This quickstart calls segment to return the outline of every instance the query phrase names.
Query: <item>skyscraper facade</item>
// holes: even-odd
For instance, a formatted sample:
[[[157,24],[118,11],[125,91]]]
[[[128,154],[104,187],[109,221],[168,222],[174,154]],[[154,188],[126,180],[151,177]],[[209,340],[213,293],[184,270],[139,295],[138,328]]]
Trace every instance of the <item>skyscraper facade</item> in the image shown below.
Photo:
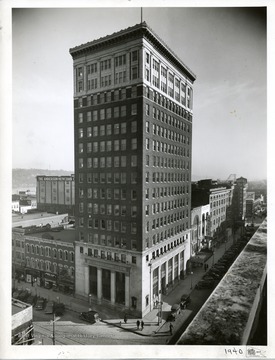
[[[193,84],[195,76],[192,72],[144,22],[137,25],[69,50],[73,59],[74,75],[75,178],[76,227],[77,233],[75,255],[76,294],[95,302],[127,309],[142,316],[151,310],[179,277],[184,275],[190,254],[191,165]]]

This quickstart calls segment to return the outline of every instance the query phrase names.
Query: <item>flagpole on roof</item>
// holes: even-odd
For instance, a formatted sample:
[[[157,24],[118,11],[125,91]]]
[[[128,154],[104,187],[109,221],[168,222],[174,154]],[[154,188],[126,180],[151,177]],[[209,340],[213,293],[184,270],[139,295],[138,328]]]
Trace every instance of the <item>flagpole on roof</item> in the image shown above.
[[[143,21],[143,17],[142,6],[141,9],[141,24]]]

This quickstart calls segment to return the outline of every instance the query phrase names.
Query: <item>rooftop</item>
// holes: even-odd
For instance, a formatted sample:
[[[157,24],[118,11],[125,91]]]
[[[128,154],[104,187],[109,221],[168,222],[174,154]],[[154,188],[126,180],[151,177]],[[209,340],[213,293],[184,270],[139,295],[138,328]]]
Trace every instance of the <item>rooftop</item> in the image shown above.
[[[89,52],[100,50],[102,48],[108,46],[112,46],[117,43],[124,42],[127,37],[135,38],[143,36],[157,47],[159,51],[171,61],[193,81],[196,80],[196,76],[178,57],[160,38],[147,24],[145,21],[141,23],[121,30],[112,34],[75,47],[70,49],[71,56],[75,59]]]
[[[12,222],[20,222],[23,220],[31,220],[41,218],[41,217],[46,218],[55,217],[59,217],[63,215],[65,216],[67,214],[60,214],[58,215],[45,212],[39,212],[35,213],[25,214],[24,213],[23,218],[21,214],[13,214],[12,217]]]
[[[206,302],[182,335],[177,344],[180,345],[193,345],[197,344],[204,345],[244,345],[249,332],[249,327],[254,320],[253,313],[257,305],[266,275],[267,249],[267,223],[265,219],[243,250]]]
[[[21,301],[17,299],[13,299],[12,297],[12,315],[13,315],[20,312],[25,309],[29,307],[30,307],[32,306],[28,304]]]
[[[67,243],[73,244],[75,240],[75,233],[76,233],[74,229],[67,230],[65,229],[66,230],[54,231],[50,231],[39,233],[38,233],[27,235],[28,238],[33,238],[54,241],[59,241]],[[47,234],[53,237],[53,239],[47,238],[45,238],[45,234]]]

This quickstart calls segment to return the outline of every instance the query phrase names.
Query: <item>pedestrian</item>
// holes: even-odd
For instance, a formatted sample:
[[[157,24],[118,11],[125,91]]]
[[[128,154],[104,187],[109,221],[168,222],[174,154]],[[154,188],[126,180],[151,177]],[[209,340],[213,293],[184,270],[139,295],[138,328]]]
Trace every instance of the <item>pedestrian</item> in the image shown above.
[[[127,315],[125,313],[124,320],[125,325],[126,324],[128,319],[127,320]]]
[[[120,320],[119,326],[121,327],[121,322]]]
[[[136,323],[137,325],[137,330],[139,330],[140,322],[138,319]]]
[[[170,331],[171,336],[173,333],[173,326],[171,322],[169,327]]]
[[[141,321],[141,329],[142,331],[144,327],[144,323],[142,319]]]

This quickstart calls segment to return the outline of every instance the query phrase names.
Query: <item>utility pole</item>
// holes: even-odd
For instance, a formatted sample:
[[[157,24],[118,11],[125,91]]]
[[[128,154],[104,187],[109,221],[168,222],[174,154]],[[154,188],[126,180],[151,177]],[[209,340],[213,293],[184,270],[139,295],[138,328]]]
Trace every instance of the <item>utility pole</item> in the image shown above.
[[[55,317],[55,312],[53,312],[53,320],[51,321],[53,324],[53,333],[52,337],[53,345],[55,345],[55,322],[59,320],[61,318],[59,317]]]

